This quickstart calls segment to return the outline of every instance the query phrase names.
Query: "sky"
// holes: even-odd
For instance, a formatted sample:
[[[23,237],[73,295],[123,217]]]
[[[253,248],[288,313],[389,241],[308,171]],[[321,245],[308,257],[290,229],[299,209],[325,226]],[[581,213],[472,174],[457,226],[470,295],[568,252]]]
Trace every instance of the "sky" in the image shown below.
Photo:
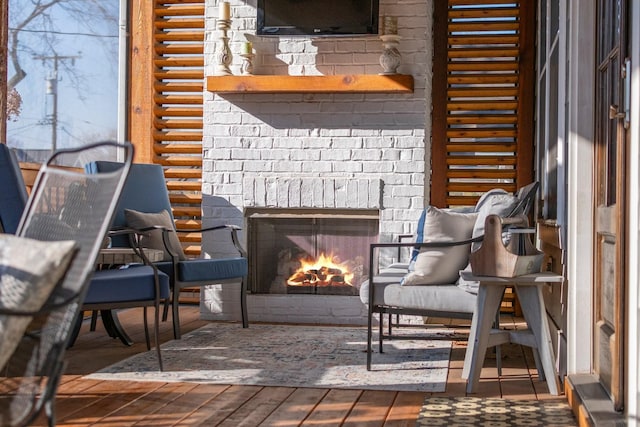
[[[7,142],[10,147],[24,148],[51,149],[53,144],[51,120],[53,109],[53,95],[47,95],[47,79],[53,77],[54,62],[53,57],[58,56],[58,74],[57,89],[58,121],[56,143],[57,148],[74,147],[98,140],[115,138],[117,127],[118,65],[118,12],[119,0],[58,0],[56,5],[44,14],[33,20],[19,34],[19,56],[21,65],[28,75],[16,87],[22,98],[21,114],[16,121],[7,121]],[[26,20],[39,0],[10,0],[9,9],[10,32]],[[8,80],[14,75],[15,69],[9,59]],[[80,15],[74,15],[70,12],[75,8],[82,8]],[[94,3],[104,10],[97,12],[93,8]],[[107,20],[104,16],[113,16],[115,20]]]

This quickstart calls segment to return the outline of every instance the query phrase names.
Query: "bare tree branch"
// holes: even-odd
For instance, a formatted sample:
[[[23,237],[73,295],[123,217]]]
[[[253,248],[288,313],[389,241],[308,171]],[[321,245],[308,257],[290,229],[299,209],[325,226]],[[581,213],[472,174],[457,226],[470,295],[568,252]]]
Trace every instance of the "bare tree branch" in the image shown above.
[[[8,53],[13,69],[13,74],[8,80],[8,90],[13,89],[26,77],[26,73],[22,65],[23,55],[21,55],[21,34],[31,26],[36,32],[42,34],[40,38],[47,48],[47,52],[55,52],[58,41],[55,36],[63,33],[57,30],[51,16],[55,7],[64,13],[75,22],[87,29],[87,33],[95,33],[97,23],[105,24],[110,22],[114,23],[113,27],[117,28],[117,16],[104,5],[109,3],[101,0],[51,0],[47,1],[39,0],[15,0],[16,3],[20,2],[20,7],[15,10],[29,11],[16,19],[20,21],[10,26]],[[70,77],[76,85],[80,84],[81,78],[75,75],[71,69],[67,68]],[[10,20],[14,16],[10,12]]]

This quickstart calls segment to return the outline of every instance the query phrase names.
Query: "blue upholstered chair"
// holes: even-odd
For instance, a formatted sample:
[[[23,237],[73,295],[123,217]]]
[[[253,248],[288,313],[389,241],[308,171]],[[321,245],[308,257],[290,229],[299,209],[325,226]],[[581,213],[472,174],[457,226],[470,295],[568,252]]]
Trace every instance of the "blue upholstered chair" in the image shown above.
[[[221,259],[189,259],[185,257],[177,237],[172,209],[162,166],[153,164],[133,164],[121,196],[113,224],[114,228],[121,227],[132,227],[140,231],[148,231],[149,238],[142,246],[165,250],[166,254],[165,262],[153,263],[169,276],[172,289],[172,306],[174,337],[180,339],[179,307],[178,299],[181,288],[196,287],[211,284],[240,283],[240,301],[243,327],[248,327],[248,319],[246,305],[246,282],[245,278],[248,273],[248,264],[245,252],[239,243],[237,233],[238,228],[234,226],[224,225],[198,230],[184,230],[191,232],[203,232],[228,228],[232,240],[240,255]],[[103,172],[119,166],[117,162],[97,161],[88,165],[89,172]],[[129,246],[130,242],[123,238],[113,238],[112,245],[116,247]],[[151,233],[159,235],[152,238]]]
[[[133,147],[129,144],[101,143],[55,152],[41,167],[25,208],[14,205],[15,215],[23,214],[13,236],[3,236],[3,247],[8,255],[3,257],[1,275],[12,291],[3,295],[3,304],[0,310],[3,333],[1,337],[3,389],[0,401],[0,425],[32,425],[44,408],[48,419],[48,425],[55,425],[55,397],[65,365],[65,351],[72,336],[73,326],[80,315],[82,305],[101,245],[108,230],[115,207],[131,163]],[[107,147],[119,151],[121,157],[126,159],[119,171],[97,175],[88,175],[74,169],[65,169],[55,166],[61,157],[88,158],[100,155]],[[72,259],[53,261],[58,253],[69,247],[68,241],[72,241],[74,249]],[[22,178],[17,173],[11,183],[19,192],[25,187]],[[0,189],[10,188],[10,181],[0,180]],[[37,243],[26,239],[37,240],[38,252],[31,250]],[[1,215],[6,225],[5,211]],[[45,266],[39,270],[30,266]],[[55,263],[62,267],[56,270]]]
[[[134,307],[144,307],[144,324],[147,346],[150,350],[150,342],[148,330],[146,307],[155,305],[157,313],[159,302],[169,297],[169,279],[167,275],[161,272],[155,275],[152,267],[145,267],[120,270],[110,270],[98,271],[92,276],[83,306],[84,310],[101,310],[105,326],[117,322],[117,317],[113,316],[111,309]],[[15,153],[4,144],[0,144],[0,232],[15,234],[28,199],[26,188]],[[156,318],[154,333],[159,362],[162,370],[162,363],[159,347],[158,318]],[[77,334],[76,330],[73,335]]]
[[[0,144],[0,232],[15,234],[22,214],[25,208],[28,197],[25,184],[22,176],[17,158],[12,150],[5,144]]]

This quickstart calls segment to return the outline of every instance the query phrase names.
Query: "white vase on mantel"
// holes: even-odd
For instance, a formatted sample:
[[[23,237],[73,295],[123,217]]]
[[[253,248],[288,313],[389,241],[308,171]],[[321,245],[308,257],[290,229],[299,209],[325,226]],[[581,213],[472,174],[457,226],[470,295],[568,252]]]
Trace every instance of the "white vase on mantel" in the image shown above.
[[[398,49],[399,42],[401,38],[400,36],[392,34],[380,35],[384,48],[379,60],[383,70],[382,75],[390,75],[397,74],[397,69],[401,63],[401,55]]]

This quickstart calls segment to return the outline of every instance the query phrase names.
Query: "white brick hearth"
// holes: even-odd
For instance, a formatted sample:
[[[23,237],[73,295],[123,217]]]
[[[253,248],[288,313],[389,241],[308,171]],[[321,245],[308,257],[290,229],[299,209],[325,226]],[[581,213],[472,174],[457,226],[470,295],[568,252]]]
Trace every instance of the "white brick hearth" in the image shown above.
[[[414,225],[425,202],[425,183],[428,178],[426,141],[430,140],[431,44],[432,2],[422,0],[381,0],[380,13],[397,15],[403,61],[399,73],[414,75],[415,91],[411,94],[245,94],[221,95],[205,91],[203,154],[203,216],[205,225],[229,223],[245,227],[244,211],[248,208],[309,208],[374,209],[379,211],[380,241],[390,241],[398,235],[414,232]],[[231,50],[237,54],[244,39],[252,41],[256,56],[254,74],[291,75],[375,74],[380,72],[379,58],[382,46],[378,37],[337,38],[271,37],[255,37],[255,1],[232,1]],[[357,324],[366,321],[366,309],[357,297],[308,295],[248,295],[249,320],[256,321]],[[239,319],[237,289],[227,287],[206,287],[201,303],[202,317],[210,319]],[[206,73],[212,74],[216,38],[215,21],[218,4],[210,2],[207,9]],[[216,257],[233,253],[229,245],[219,245],[220,233],[205,237],[202,248],[208,256]],[[234,74],[239,74],[240,57],[236,54],[231,67]]]

